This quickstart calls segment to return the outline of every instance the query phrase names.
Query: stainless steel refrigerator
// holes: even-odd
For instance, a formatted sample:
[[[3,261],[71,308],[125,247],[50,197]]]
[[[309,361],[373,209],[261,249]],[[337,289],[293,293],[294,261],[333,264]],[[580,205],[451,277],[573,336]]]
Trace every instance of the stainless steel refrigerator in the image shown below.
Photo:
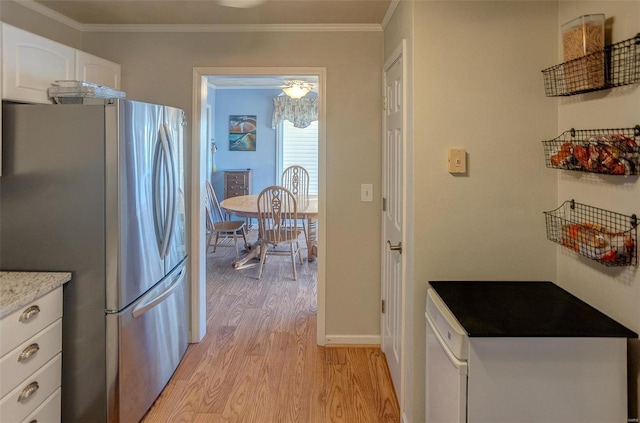
[[[3,175],[0,179],[0,270],[71,271],[74,277],[64,288],[62,406],[62,421],[66,423],[138,422],[154,402],[177,367],[187,347],[187,301],[184,179],[183,112],[175,108],[125,100],[91,100],[92,104],[37,105],[5,104],[3,108]]]

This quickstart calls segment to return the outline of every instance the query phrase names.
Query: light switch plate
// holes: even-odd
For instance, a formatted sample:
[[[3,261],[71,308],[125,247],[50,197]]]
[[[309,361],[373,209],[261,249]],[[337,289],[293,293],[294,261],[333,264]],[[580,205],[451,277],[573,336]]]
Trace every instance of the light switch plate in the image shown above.
[[[466,149],[457,149],[453,148],[448,150],[448,172],[454,174],[462,174],[466,173],[467,169],[466,164]]]
[[[364,202],[372,202],[373,200],[373,184],[361,184],[361,201]]]

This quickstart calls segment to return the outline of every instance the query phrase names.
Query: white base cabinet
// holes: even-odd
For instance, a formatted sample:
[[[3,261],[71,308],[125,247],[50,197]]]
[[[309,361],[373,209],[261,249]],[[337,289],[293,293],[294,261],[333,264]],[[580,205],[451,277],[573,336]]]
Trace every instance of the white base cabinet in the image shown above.
[[[0,320],[0,377],[2,381],[0,385],[0,422],[60,422],[60,395],[62,355],[61,351],[62,339],[61,321],[62,317],[62,287],[59,287]]]

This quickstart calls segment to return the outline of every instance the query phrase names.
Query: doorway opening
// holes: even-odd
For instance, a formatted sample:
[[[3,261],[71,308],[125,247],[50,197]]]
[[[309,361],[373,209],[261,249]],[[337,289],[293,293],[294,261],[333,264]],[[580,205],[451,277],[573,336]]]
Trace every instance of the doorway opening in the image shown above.
[[[326,68],[194,68],[193,92],[192,165],[193,170],[191,216],[192,221],[191,258],[192,289],[191,342],[198,342],[204,337],[206,330],[206,260],[205,247],[206,239],[204,221],[204,204],[203,197],[205,181],[212,177],[212,168],[220,166],[219,157],[213,158],[212,151],[216,151],[219,142],[228,142],[228,140],[211,139],[212,127],[214,125],[215,105],[210,102],[210,81],[222,78],[235,78],[247,82],[250,77],[254,79],[280,77],[290,79],[313,78],[317,83],[318,110],[317,133],[317,182],[318,198],[317,295],[317,328],[316,339],[318,345],[325,345],[325,305],[324,301],[325,285],[325,236],[326,230],[325,183],[326,177],[325,108],[324,95]],[[256,152],[259,150],[260,136],[258,132]],[[274,167],[273,175],[274,181],[277,171]],[[256,186],[253,190],[256,194],[260,189]]]

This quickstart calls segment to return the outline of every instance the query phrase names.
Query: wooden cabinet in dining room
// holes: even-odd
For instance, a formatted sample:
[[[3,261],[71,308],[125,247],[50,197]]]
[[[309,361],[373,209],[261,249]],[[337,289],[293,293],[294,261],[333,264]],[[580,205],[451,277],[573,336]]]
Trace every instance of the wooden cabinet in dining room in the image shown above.
[[[252,169],[244,169],[242,170],[228,170],[224,171],[224,199],[244,195],[250,195],[252,192]]]

